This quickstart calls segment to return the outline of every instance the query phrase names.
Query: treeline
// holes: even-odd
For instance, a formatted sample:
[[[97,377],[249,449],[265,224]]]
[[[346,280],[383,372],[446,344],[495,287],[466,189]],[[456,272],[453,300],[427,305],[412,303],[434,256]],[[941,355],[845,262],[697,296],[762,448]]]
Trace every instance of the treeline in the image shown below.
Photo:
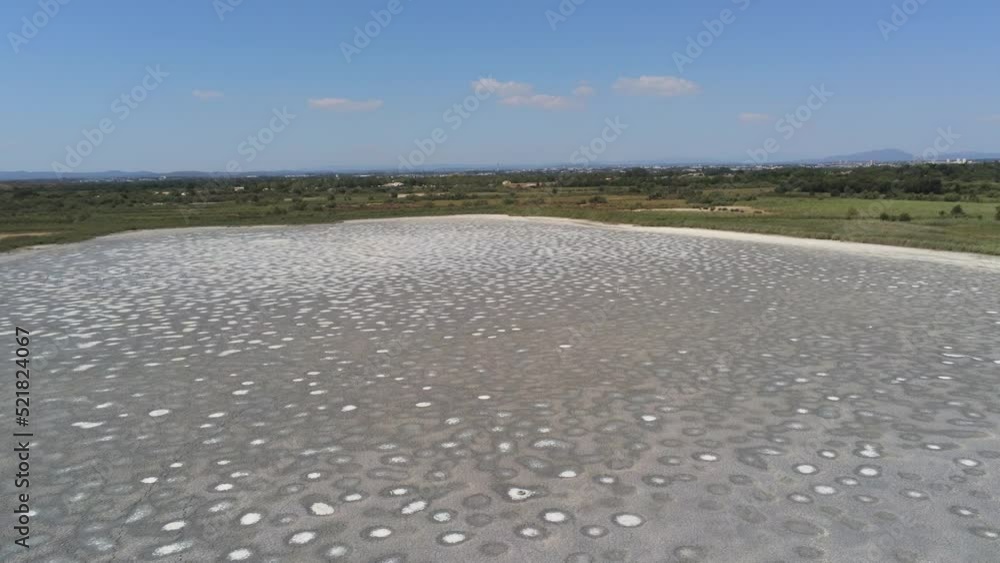
[[[91,211],[152,205],[173,206],[204,205],[225,202],[259,206],[289,203],[333,208],[340,204],[362,204],[366,201],[401,201],[404,194],[422,194],[427,199],[465,200],[478,198],[482,193],[554,193],[588,190],[609,194],[642,194],[650,199],[675,198],[706,204],[721,204],[750,199],[769,193],[809,196],[821,195],[877,198],[929,199],[951,201],[1000,200],[1000,162],[959,165],[932,164],[852,168],[789,167],[772,169],[692,168],[612,168],[596,170],[553,170],[413,175],[362,175],[340,174],[286,177],[171,178],[124,182],[19,181],[0,184],[0,217],[15,217],[39,213],[57,215],[64,219],[77,218]]]

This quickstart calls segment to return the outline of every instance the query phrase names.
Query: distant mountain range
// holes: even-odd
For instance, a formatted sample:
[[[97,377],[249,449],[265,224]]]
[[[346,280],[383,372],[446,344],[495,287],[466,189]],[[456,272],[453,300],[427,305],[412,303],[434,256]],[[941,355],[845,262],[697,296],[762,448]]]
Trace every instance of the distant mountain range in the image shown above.
[[[819,160],[818,162],[830,163],[841,162],[867,162],[871,161],[887,163],[904,162],[908,162],[916,160],[915,155],[896,149],[884,149],[829,157]]]
[[[398,170],[392,167],[340,167],[333,166],[306,170],[281,170],[249,172],[234,176],[219,172],[189,171],[176,171],[164,173],[145,171],[108,171],[65,174],[61,176],[49,171],[0,171],[0,181],[50,180],[59,179],[78,181],[93,181],[113,179],[124,180],[135,180],[167,178],[224,178],[231,177],[312,175],[341,173],[350,174],[397,174]],[[896,149],[883,149],[823,158],[776,162],[783,165],[807,164],[864,163],[870,162],[883,163],[900,163],[921,161],[921,157]],[[606,167],[629,166],[691,166],[702,165],[711,166],[744,165],[744,161],[737,160],[731,161],[720,159],[665,159],[658,161],[640,161],[599,164]],[[1000,153],[964,152],[940,154],[936,161],[965,159],[970,160],[1000,160]],[[456,172],[494,170],[494,166],[479,166],[443,165],[418,171],[422,173],[439,172]],[[553,163],[548,165],[505,165],[501,170],[561,169],[570,165]]]
[[[912,154],[896,149],[884,149],[844,155],[835,156],[809,162],[833,163],[840,162],[873,162],[888,163],[909,162],[923,160],[921,156]],[[960,152],[942,154],[933,160],[937,161],[966,159],[971,160],[1000,160],[1000,153]]]
[[[75,180],[79,181],[115,179],[131,180],[169,178],[210,178],[215,177],[222,178],[230,176],[223,173],[196,171],[176,171],[164,173],[147,171],[124,171],[113,170],[108,171],[77,173],[71,173],[59,175],[55,173],[43,171],[38,172],[32,171],[0,171],[0,180],[46,180],[60,178],[66,180]],[[260,176],[283,176],[293,174],[305,174],[301,171],[270,171],[266,172],[243,173],[237,177]]]

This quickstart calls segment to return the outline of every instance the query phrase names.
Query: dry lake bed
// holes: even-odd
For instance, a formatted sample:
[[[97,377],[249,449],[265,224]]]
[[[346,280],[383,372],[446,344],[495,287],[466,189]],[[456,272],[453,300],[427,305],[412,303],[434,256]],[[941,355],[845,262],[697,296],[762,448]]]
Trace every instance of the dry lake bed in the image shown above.
[[[0,316],[8,358],[13,358],[15,326],[31,332],[30,426],[14,426],[14,362],[9,360],[2,428],[31,431],[29,552],[13,544],[15,438],[2,458],[3,561],[120,561],[585,562],[802,561],[995,562],[1000,555],[1000,271],[996,262],[924,252],[877,252],[835,243],[796,245],[555,222],[480,217],[358,222],[327,226],[146,232],[0,257]]]

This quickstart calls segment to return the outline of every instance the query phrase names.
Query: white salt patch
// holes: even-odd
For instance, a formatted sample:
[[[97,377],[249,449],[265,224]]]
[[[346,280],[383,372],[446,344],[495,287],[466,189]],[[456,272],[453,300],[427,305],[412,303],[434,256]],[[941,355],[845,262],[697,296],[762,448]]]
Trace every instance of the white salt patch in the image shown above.
[[[568,516],[565,512],[558,511],[552,510],[554,511],[548,511],[543,514],[543,518],[546,522],[555,523],[562,523],[568,521]]]
[[[530,526],[525,526],[518,531],[519,535],[520,535],[526,538],[532,538],[539,537],[542,532],[537,528]]]
[[[71,426],[80,428],[85,429],[90,429],[102,426],[105,422],[75,422]]]
[[[462,542],[466,540],[467,536],[465,534],[458,532],[452,532],[444,534],[441,538],[442,542],[449,544],[457,544]]]
[[[620,514],[614,516],[613,521],[620,526],[625,527],[637,527],[643,524],[644,520],[641,516],[632,514]]]
[[[133,523],[139,521],[147,516],[152,513],[152,509],[148,507],[139,507],[126,519],[126,523]]]
[[[243,515],[240,519],[240,523],[243,525],[251,525],[255,524],[260,521],[262,517],[261,514],[252,512]]]
[[[316,536],[315,532],[306,531],[304,532],[300,532],[295,534],[290,538],[289,543],[296,545],[303,545],[313,540]]]
[[[872,444],[864,444],[862,448],[858,453],[860,456],[868,458],[877,458],[882,457]]]
[[[326,516],[334,514],[334,508],[330,505],[322,502],[318,502],[310,505],[310,510],[314,515],[321,516]]]
[[[228,553],[228,559],[232,561],[239,561],[248,559],[253,554],[250,550],[245,548],[241,548]]]
[[[338,558],[343,556],[347,554],[349,550],[348,546],[340,545],[334,545],[327,550],[326,555],[331,558]]]
[[[400,510],[403,515],[410,515],[424,510],[429,504],[425,501],[421,500],[417,500],[410,503],[405,506]]]
[[[537,493],[533,491],[527,489],[512,487],[507,490],[507,494],[510,499],[514,501],[523,501],[528,499],[536,495]]]
[[[174,554],[185,550],[189,548],[193,545],[193,541],[182,541],[184,542],[179,542],[162,546],[153,551],[153,555],[157,557],[161,557]]]

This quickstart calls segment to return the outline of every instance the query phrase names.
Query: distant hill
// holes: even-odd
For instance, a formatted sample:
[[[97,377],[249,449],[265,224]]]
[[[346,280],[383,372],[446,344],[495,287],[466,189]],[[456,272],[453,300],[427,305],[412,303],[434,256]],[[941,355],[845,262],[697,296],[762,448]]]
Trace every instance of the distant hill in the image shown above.
[[[894,149],[884,149],[829,157],[821,160],[821,162],[829,163],[836,162],[866,162],[870,161],[881,162],[908,162],[916,160],[915,156],[902,150]]]
[[[0,181],[13,181],[52,180],[59,179],[72,181],[125,180],[142,180],[166,178],[174,179],[181,178],[189,178],[196,179],[229,177],[229,175],[219,172],[187,171],[180,171],[163,173],[147,171],[124,171],[113,170],[97,172],[73,173],[59,175],[53,172],[43,171],[0,171]],[[246,172],[234,177],[265,176],[281,176],[289,174],[302,174],[302,172],[288,171],[269,171],[267,172]]]
[[[163,175],[152,172],[144,171],[135,171],[129,172],[112,170],[114,171],[109,171],[89,173],[71,173],[62,175],[62,179],[73,180],[97,180],[113,178],[129,179],[148,178],[158,178]],[[47,171],[0,171],[0,180],[46,180],[59,178],[60,176],[53,172]]]
[[[826,163],[847,162],[867,162],[871,161],[883,163],[896,163],[915,162],[924,160],[922,155],[914,155],[898,149],[884,149],[830,157],[814,162]],[[1000,153],[990,153],[965,151],[965,152],[942,153],[933,159],[939,161],[964,159],[969,160],[1000,160]]]

